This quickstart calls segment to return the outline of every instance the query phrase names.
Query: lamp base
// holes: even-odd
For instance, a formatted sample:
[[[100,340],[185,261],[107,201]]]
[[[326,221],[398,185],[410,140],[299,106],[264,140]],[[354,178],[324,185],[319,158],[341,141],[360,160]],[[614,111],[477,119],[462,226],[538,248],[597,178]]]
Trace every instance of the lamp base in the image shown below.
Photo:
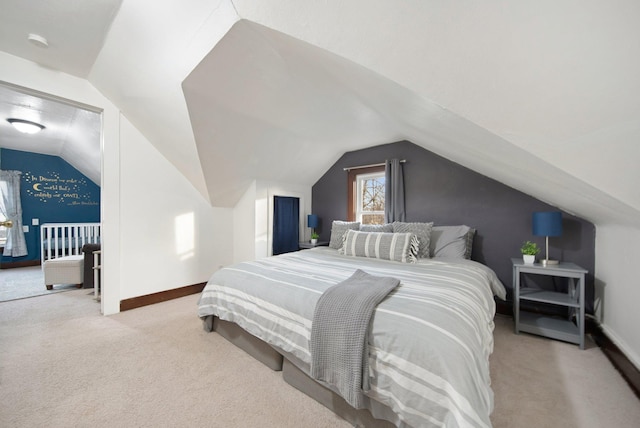
[[[541,262],[543,266],[551,265],[555,265],[559,264],[559,261],[557,260],[542,259]]]

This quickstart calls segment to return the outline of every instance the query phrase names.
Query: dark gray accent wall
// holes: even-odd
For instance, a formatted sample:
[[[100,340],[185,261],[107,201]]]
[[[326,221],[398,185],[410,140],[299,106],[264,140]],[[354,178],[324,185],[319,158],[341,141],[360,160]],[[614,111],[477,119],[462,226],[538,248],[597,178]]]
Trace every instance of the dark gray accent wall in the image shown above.
[[[531,228],[532,213],[538,211],[550,211],[559,209],[435,154],[406,140],[346,153],[312,187],[312,212],[320,217],[320,225],[317,230],[321,240],[329,240],[332,221],[347,219],[347,173],[343,168],[379,163],[392,158],[405,159],[404,167],[405,197],[407,221],[433,221],[435,225],[451,225],[464,224],[477,229],[473,250],[472,259],[491,267],[511,293],[512,274],[511,257],[521,257],[519,249],[524,240],[536,241],[543,249],[538,258],[544,258],[544,237],[533,236]],[[586,311],[593,314],[593,292],[595,256],[595,228],[593,224],[563,211],[563,236],[550,238],[550,258],[575,263],[589,270],[586,285]],[[532,278],[542,288],[557,288],[565,285]]]

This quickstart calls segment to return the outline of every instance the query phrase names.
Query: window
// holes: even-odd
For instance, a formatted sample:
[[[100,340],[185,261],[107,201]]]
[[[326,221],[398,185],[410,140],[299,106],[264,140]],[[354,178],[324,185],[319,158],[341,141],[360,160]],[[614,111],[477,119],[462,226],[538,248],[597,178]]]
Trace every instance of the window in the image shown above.
[[[384,224],[385,186],[385,178],[384,173],[363,174],[357,176],[356,183],[357,189],[356,212],[356,221],[359,221],[363,224]]]
[[[349,220],[355,221],[359,221],[363,224],[384,224],[385,190],[385,177],[384,166],[380,167],[374,167],[349,170]]]

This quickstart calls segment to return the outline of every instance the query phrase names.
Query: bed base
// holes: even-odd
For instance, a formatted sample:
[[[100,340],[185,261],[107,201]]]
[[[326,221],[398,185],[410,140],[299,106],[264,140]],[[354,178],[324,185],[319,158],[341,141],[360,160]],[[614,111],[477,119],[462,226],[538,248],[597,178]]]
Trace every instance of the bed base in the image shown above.
[[[320,384],[310,377],[293,362],[295,358],[286,358],[271,346],[247,332],[236,324],[231,322],[225,321],[213,316],[204,317],[204,329],[209,332],[215,331],[227,340],[270,368],[276,371],[282,371],[285,382],[314,399],[356,427],[379,428],[391,428],[397,426],[387,420],[374,418],[368,409],[356,409],[352,407],[339,395]],[[377,403],[376,411],[388,419],[393,420],[398,419],[389,408]]]
[[[204,319],[204,327],[207,332],[215,331],[227,340],[270,368],[275,371],[281,371],[283,364],[283,356],[265,342],[250,334],[236,324],[231,322],[225,321],[213,316],[209,316]]]
[[[341,396],[319,384],[294,364],[285,358],[283,362],[283,379],[289,384],[312,398],[344,419],[355,427],[378,428],[395,428],[394,424],[386,420],[373,418],[371,412],[366,409],[356,409],[350,406]]]

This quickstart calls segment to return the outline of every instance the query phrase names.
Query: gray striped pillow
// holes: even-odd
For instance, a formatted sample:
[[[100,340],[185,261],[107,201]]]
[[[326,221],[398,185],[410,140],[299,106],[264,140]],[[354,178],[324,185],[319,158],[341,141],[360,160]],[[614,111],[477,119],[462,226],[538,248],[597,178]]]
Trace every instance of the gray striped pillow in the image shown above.
[[[392,223],[394,233],[414,233],[418,238],[420,247],[418,253],[418,258],[430,258],[430,237],[433,225],[433,222],[426,223],[414,222],[396,222],[398,221]]]
[[[349,229],[345,235],[344,243],[339,252],[348,256],[354,256],[383,259],[407,263],[415,263],[418,257],[419,241],[416,235],[411,233],[362,232]]]

